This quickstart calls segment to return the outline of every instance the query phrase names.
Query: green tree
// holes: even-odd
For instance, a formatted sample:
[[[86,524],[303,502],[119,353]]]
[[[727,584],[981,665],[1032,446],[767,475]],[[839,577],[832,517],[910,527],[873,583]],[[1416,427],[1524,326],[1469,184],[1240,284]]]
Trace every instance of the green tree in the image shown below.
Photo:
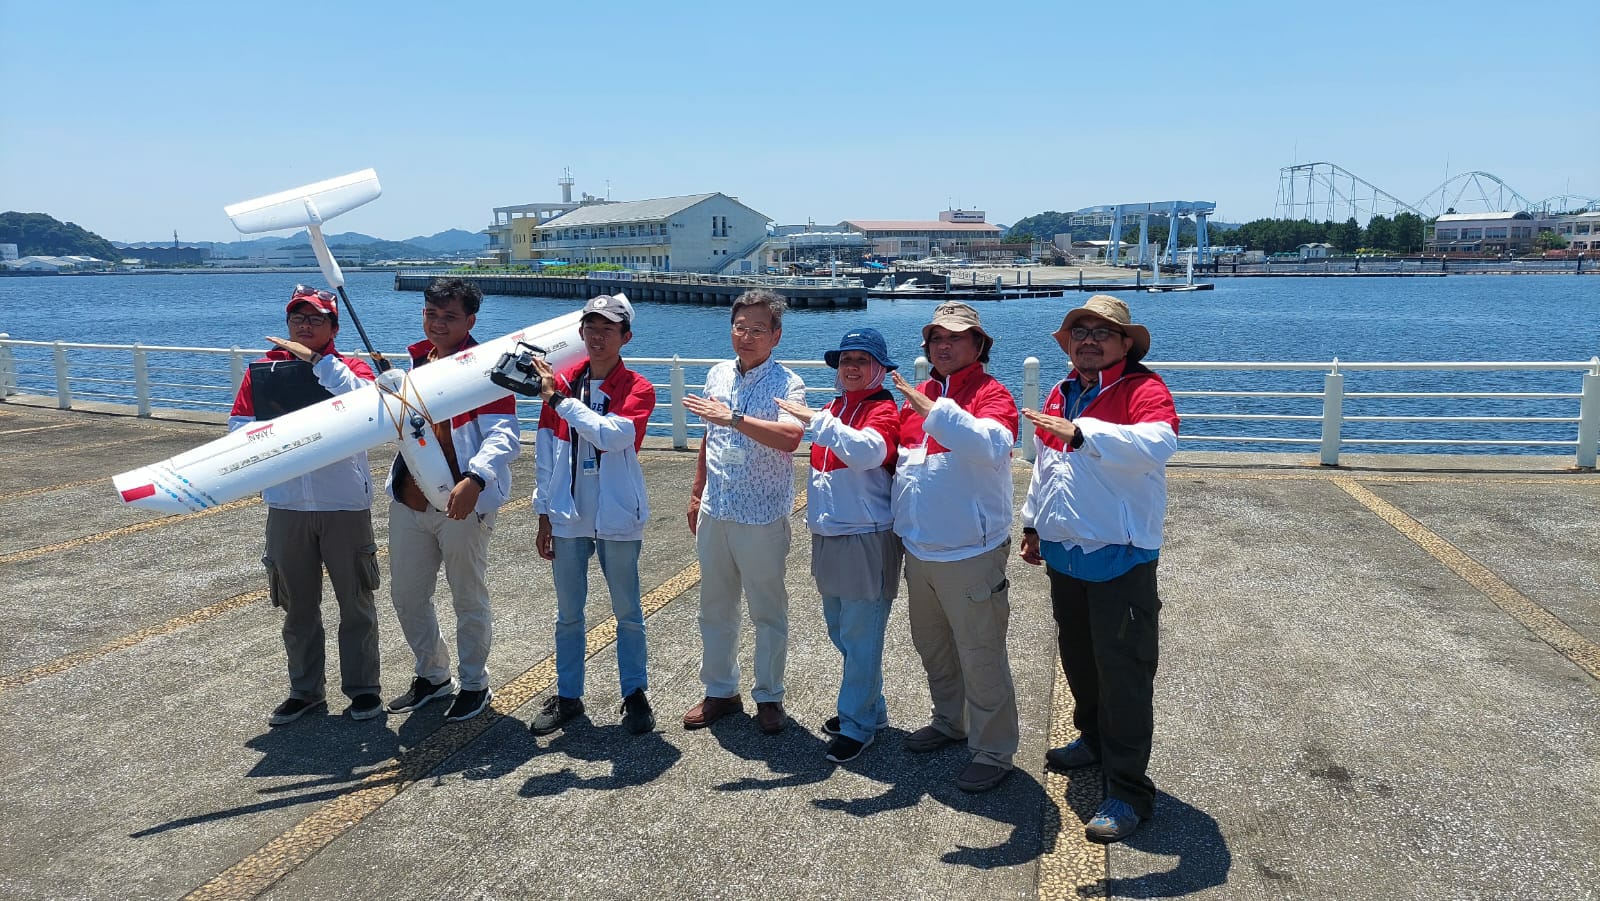
[[[1380,214],[1372,217],[1367,226],[1363,235],[1363,246],[1368,248],[1388,251],[1395,249],[1394,223],[1386,217]]]
[[[1562,250],[1568,247],[1569,243],[1565,237],[1553,231],[1541,230],[1534,240],[1535,248],[1542,251],[1553,250]]]
[[[1407,254],[1419,252],[1425,246],[1425,223],[1422,218],[1412,212],[1401,212],[1392,220],[1392,250]]]
[[[1361,245],[1361,228],[1355,217],[1351,216],[1342,224],[1335,226],[1328,242],[1334,244],[1341,253],[1354,253]]]

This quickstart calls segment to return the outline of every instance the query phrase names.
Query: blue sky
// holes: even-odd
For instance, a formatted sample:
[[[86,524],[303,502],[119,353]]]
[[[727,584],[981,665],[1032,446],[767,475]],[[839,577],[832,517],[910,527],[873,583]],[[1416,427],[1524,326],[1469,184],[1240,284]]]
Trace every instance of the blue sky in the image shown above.
[[[0,208],[49,213],[118,240],[234,240],[223,205],[371,166],[379,170],[385,196],[331,225],[392,239],[488,224],[492,206],[555,199],[560,171],[570,165],[580,190],[623,200],[722,190],[782,223],[932,217],[949,204],[988,210],[991,222],[1103,203],[1185,199],[1217,201],[1219,219],[1241,221],[1273,214],[1281,166],[1331,160],[1410,201],[1455,172],[1489,170],[1532,199],[1563,193],[1600,196],[1600,107],[1593,47],[1600,30],[1600,3],[1579,2],[1519,15],[1502,3],[1193,4],[751,3],[101,3],[0,1]]]

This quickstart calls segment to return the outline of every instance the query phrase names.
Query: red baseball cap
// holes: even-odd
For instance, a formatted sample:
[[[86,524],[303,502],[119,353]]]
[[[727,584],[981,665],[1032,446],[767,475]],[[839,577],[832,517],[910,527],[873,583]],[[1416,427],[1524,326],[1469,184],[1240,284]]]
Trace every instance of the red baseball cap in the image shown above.
[[[310,304],[315,310],[335,317],[338,313],[335,295],[329,291],[317,289],[304,285],[297,285],[294,289],[289,303],[286,308],[286,312],[292,312],[297,305],[304,304]]]

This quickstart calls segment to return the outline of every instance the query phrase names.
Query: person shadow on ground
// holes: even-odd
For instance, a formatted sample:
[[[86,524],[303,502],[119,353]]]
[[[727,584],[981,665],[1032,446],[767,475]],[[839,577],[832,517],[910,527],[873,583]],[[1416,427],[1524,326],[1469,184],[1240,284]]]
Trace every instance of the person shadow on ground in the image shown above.
[[[1120,844],[1143,854],[1177,859],[1177,863],[1168,869],[1140,875],[1107,879],[1107,894],[1113,897],[1136,898],[1162,898],[1177,897],[1226,884],[1232,865],[1232,854],[1215,818],[1167,793],[1157,791],[1154,818]],[[1140,859],[1124,856],[1120,860],[1137,868]]]
[[[718,791],[749,791],[802,786],[824,781],[831,775],[835,765],[825,759],[827,741],[792,719],[788,720],[782,733],[775,735],[763,734],[750,714],[734,714],[719,719],[707,729],[724,749],[746,760],[763,763],[778,776],[771,778],[744,777],[715,786]]]
[[[256,789],[266,800],[217,811],[184,817],[129,833],[138,838],[205,823],[300,805],[326,803],[354,790],[385,769],[384,765],[400,754],[401,742],[382,717],[358,722],[339,714],[331,714],[321,707],[288,724],[270,728],[245,742],[245,746],[263,755],[249,771],[247,777],[275,780],[286,777],[307,777],[286,782],[279,782]]]
[[[1017,768],[996,789],[976,794],[959,790],[954,781],[971,756],[965,744],[956,744],[932,753],[913,753],[902,749],[907,730],[891,728],[880,731],[875,742],[858,759],[838,766],[888,785],[888,790],[872,798],[820,798],[810,802],[820,809],[838,811],[862,818],[915,806],[926,796],[957,811],[994,820],[1012,827],[1006,841],[991,847],[958,846],[940,856],[945,863],[985,870],[1013,866],[1037,859],[1044,851],[1040,828],[1045,802],[1044,788],[1032,774]]]
[[[585,714],[569,722],[531,757],[531,763],[559,754],[575,760],[612,763],[610,775],[581,777],[571,766],[529,777],[518,792],[524,798],[549,797],[573,790],[607,791],[643,786],[658,779],[681,758],[682,752],[668,742],[659,730],[634,736],[619,724],[594,727]]]

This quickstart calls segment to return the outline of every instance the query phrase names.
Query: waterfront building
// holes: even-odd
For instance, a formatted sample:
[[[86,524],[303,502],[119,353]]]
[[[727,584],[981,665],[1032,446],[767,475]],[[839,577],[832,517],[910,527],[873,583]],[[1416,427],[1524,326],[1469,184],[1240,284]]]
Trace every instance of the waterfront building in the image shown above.
[[[973,243],[998,243],[1002,230],[997,226],[983,222],[985,215],[982,211],[948,210],[941,213],[938,221],[916,220],[844,220],[839,228],[863,233],[872,244],[873,252],[878,256],[903,259],[920,259],[937,253],[948,256],[970,256]]]
[[[560,259],[584,263],[614,263],[628,268],[663,271],[720,272],[729,261],[747,258],[767,242],[769,217],[720,192],[579,207],[535,227],[534,259]]]
[[[1319,243],[1306,243],[1298,246],[1299,260],[1312,260],[1327,259],[1335,249],[1333,244]]]
[[[1567,240],[1569,250],[1578,251],[1600,251],[1600,211],[1587,211],[1579,213],[1567,213],[1541,218],[1538,223],[1538,230],[1554,232]]]
[[[1530,251],[1537,231],[1534,217],[1527,212],[1445,213],[1435,221],[1433,237],[1427,246],[1430,251],[1445,253],[1524,253]]]
[[[0,244],[0,261],[10,261],[18,259],[18,245],[11,243]]]
[[[540,258],[536,251],[536,227],[570,211],[586,206],[611,203],[584,192],[576,202],[571,198],[574,184],[570,169],[566,169],[557,183],[563,200],[528,203],[492,208],[493,221],[482,232],[488,239],[484,262],[496,265],[527,263]]]

